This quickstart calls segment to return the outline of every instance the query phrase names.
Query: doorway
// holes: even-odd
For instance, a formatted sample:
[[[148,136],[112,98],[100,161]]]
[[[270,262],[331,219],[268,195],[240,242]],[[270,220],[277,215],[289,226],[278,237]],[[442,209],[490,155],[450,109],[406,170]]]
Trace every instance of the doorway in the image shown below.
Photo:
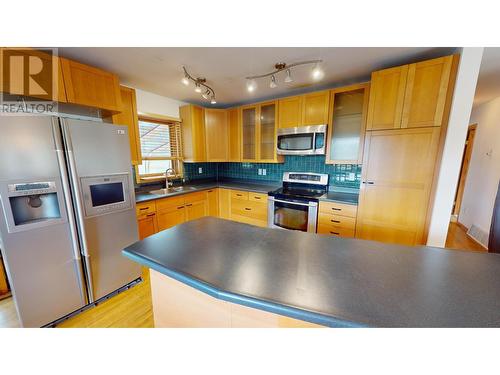
[[[469,126],[463,154],[461,167],[459,179],[455,197],[452,215],[452,221],[458,221],[458,218],[461,206],[464,190],[468,172],[473,146],[477,125],[478,124],[473,124]]]

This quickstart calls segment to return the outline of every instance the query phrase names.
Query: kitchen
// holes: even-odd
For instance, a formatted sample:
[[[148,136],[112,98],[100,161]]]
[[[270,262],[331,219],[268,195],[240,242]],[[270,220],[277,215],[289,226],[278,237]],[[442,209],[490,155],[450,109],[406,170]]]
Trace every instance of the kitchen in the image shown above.
[[[483,286],[495,277],[497,255],[462,253],[423,246],[445,247],[449,218],[444,229],[435,223],[445,152],[460,61],[464,56],[464,49],[440,48],[427,49],[381,48],[367,61],[358,83],[340,84],[356,77],[344,77],[325,83],[336,48],[315,49],[322,59],[299,59],[308,49],[286,48],[291,64],[279,59],[240,77],[240,87],[223,87],[245,103],[220,105],[217,94],[220,80],[196,76],[188,64],[179,64],[167,73],[174,77],[169,84],[186,103],[122,84],[120,75],[106,68],[112,59],[118,72],[130,67],[117,63],[151,54],[154,64],[162,64],[161,53],[185,59],[183,49],[97,48],[66,48],[54,49],[2,48],[3,69],[16,70],[16,62],[31,56],[51,63],[45,81],[57,82],[49,96],[58,109],[47,116],[7,115],[0,117],[2,161],[0,195],[2,202],[2,277],[6,298],[0,302],[0,314],[6,326],[45,327],[117,326],[122,327],[251,327],[370,326],[397,327],[498,326],[496,290],[486,295]],[[410,270],[423,262],[461,270],[459,279],[453,273],[434,295],[452,307],[429,314],[436,306],[418,277],[424,272],[442,276],[445,269],[421,269],[401,275],[399,269],[386,267],[394,256]],[[3,86],[4,100],[30,104],[34,95],[19,95],[11,81]],[[404,311],[388,309],[396,295],[409,302]],[[366,305],[347,302],[351,297],[360,301],[371,285],[372,299]],[[173,106],[178,115],[162,114],[150,105]],[[262,47],[241,54],[260,54],[270,62],[274,57]],[[482,306],[481,313],[457,302],[465,298]],[[485,254],[488,250],[471,236],[467,241]],[[298,272],[301,276],[296,295],[289,290]],[[399,285],[388,298],[382,285]],[[456,294],[444,285],[458,285],[467,292]],[[349,277],[368,267],[367,279]],[[404,294],[415,288],[423,299]],[[380,62],[389,56],[392,62],[376,69]],[[290,89],[297,81],[308,89]],[[128,316],[130,310],[138,312],[136,321]],[[334,292],[344,303],[332,303]],[[344,54],[344,70],[349,66],[349,56]],[[483,277],[470,280],[481,269]],[[205,53],[193,47],[193,55]],[[416,254],[407,246],[419,246]],[[209,63],[207,69],[219,74]],[[466,267],[472,261],[477,268]]]

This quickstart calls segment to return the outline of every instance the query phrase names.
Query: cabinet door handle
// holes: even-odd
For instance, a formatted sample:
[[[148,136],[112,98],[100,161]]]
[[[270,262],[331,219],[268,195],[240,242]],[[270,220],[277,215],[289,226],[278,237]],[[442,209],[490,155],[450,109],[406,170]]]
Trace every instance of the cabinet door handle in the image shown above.
[[[208,192],[213,192],[213,190],[208,190]]]
[[[255,196],[254,195],[254,199],[261,199],[261,197]]]
[[[363,181],[363,184],[368,184],[372,185],[375,183],[372,181]]]
[[[335,235],[339,235],[339,233],[338,232],[334,232],[330,231],[330,233]]]
[[[241,194],[235,194],[240,197],[244,195]]]
[[[340,223],[340,221],[338,220],[333,220],[332,218],[331,222],[336,223]]]
[[[144,210],[148,210],[150,208],[148,207],[143,207],[141,208],[138,209],[142,211]]]
[[[152,214],[148,214],[147,217],[151,217],[155,215],[155,213],[150,213]]]
[[[185,207],[183,206],[178,206],[177,209],[181,209]]]
[[[335,211],[340,211],[343,209],[332,207],[331,209]]]
[[[188,207],[192,206],[192,204],[186,204],[186,207]]]
[[[251,211],[251,208],[245,208],[245,210],[250,211]]]

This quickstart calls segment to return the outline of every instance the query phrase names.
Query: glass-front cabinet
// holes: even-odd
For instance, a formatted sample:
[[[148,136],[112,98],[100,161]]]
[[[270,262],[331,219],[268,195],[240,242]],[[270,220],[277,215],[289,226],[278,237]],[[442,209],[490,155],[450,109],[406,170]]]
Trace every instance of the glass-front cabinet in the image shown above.
[[[275,101],[249,106],[242,107],[241,117],[242,121],[242,140],[243,150],[242,161],[253,162],[278,162],[282,159],[277,156],[276,149],[277,123],[277,106]]]
[[[333,164],[358,164],[362,163],[362,154],[368,102],[369,84],[367,83],[347,87],[336,90],[332,90],[330,104],[333,108],[331,112],[332,115],[328,131],[327,152],[326,163]]]

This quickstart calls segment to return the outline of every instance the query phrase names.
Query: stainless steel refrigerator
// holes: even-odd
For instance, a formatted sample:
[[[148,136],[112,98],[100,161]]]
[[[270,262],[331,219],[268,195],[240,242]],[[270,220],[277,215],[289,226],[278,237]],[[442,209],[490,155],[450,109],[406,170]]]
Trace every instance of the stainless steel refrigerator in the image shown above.
[[[121,249],[139,240],[135,214],[135,200],[131,169],[129,142],[126,127],[91,121],[44,116],[2,116],[0,122],[0,244],[19,317],[24,327],[37,327],[49,324],[101,298],[140,278],[140,266],[121,255]]]

